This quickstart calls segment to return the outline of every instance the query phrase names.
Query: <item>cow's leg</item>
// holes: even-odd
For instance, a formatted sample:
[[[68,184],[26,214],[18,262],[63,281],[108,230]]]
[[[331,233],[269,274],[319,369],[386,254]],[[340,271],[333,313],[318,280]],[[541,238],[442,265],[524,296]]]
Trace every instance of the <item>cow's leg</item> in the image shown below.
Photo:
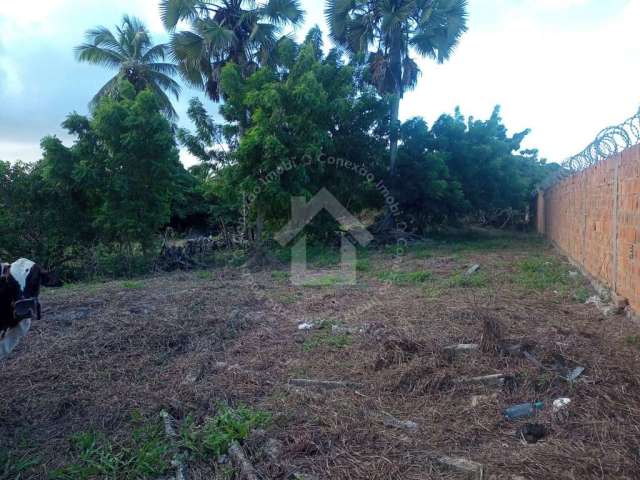
[[[27,334],[31,326],[31,319],[25,319],[15,327],[8,330],[0,342],[0,360],[5,359],[18,344],[23,337]]]

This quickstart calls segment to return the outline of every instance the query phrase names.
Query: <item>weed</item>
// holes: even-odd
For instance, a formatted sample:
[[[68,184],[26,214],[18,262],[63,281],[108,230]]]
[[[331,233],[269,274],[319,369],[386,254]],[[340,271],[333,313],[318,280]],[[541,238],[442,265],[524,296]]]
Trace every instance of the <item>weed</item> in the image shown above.
[[[0,449],[0,479],[5,480],[16,480],[26,478],[22,476],[33,467],[37,466],[41,462],[36,457],[32,458],[26,455],[17,455],[14,453]]]
[[[367,272],[371,271],[372,268],[370,260],[365,258],[361,259],[362,258],[358,258],[356,266],[357,271],[360,272]]]
[[[434,253],[431,251],[426,249],[422,249],[415,252],[414,255],[416,259],[430,259],[434,257]]]
[[[142,282],[134,281],[126,281],[122,283],[122,288],[132,290],[138,290],[144,288],[144,286]]]
[[[576,302],[584,304],[591,297],[591,293],[589,289],[585,286],[581,286],[574,292],[573,297],[574,298]]]
[[[389,282],[395,285],[404,286],[408,285],[425,283],[432,278],[432,273],[424,271],[406,272],[398,272],[388,271],[380,273],[379,279],[384,282]]]
[[[458,273],[453,275],[447,279],[446,283],[447,287],[452,288],[485,288],[488,284],[488,278],[485,272],[478,272],[472,275],[468,275],[465,273]]]
[[[196,273],[197,278],[201,280],[206,280],[204,281],[212,280],[214,277],[214,273],[211,271],[205,270],[201,270]]]
[[[226,454],[233,442],[245,440],[254,429],[264,426],[269,423],[271,417],[268,413],[251,409],[242,405],[235,408],[221,406],[216,416],[207,420],[202,426],[198,427],[190,416],[186,419],[180,430],[180,446],[188,451],[197,458],[203,459]]]
[[[628,336],[626,339],[626,344],[631,347],[634,347],[640,349],[640,336],[635,335],[633,336]]]
[[[73,436],[71,440],[72,450],[76,458],[74,462],[60,469],[53,471],[49,477],[53,480],[80,480],[97,478],[119,480],[136,480],[144,478],[156,478],[166,473],[170,467],[170,446],[166,440],[164,431],[160,422],[152,424],[142,425],[132,432],[130,440],[122,444],[115,444],[102,435],[93,431],[84,432]]]
[[[571,280],[568,274],[567,268],[558,260],[552,257],[540,256],[530,256],[517,265],[518,270],[515,277],[516,282],[526,288],[534,290],[547,290],[552,289],[561,290],[565,290]]]
[[[333,335],[330,331],[326,331],[330,328],[327,327],[317,332],[306,340],[303,345],[303,351],[310,352],[321,348],[336,349],[341,349],[351,345],[352,341],[351,337],[347,334]]]
[[[310,287],[330,287],[338,285],[343,282],[343,278],[337,275],[330,274],[313,278],[306,281],[305,286]]]
[[[281,281],[285,281],[289,279],[290,277],[290,273],[285,271],[274,271],[270,274],[274,280]]]

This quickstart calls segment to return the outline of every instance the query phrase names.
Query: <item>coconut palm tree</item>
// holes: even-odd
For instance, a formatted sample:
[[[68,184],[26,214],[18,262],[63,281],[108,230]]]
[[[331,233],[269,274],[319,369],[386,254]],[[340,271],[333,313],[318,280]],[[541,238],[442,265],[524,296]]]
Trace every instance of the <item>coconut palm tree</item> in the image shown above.
[[[380,94],[388,97],[390,101],[390,164],[391,172],[395,174],[399,134],[399,106],[405,92],[415,87],[421,72],[412,55],[416,54],[434,59],[441,64],[449,59],[461,37],[467,29],[467,0],[327,0],[325,13],[328,21],[332,38],[357,58],[366,59],[368,63],[369,80],[376,87]]]
[[[258,3],[253,0],[160,0],[161,18],[166,28],[174,33],[171,42],[173,55],[178,64],[179,71],[185,82],[194,87],[203,89],[211,100],[219,103],[221,95],[219,79],[222,68],[229,62],[233,62],[240,66],[247,77],[261,65],[269,61],[283,27],[300,25],[304,18],[304,13],[300,6],[299,0],[268,0]],[[189,30],[175,32],[177,26],[180,21],[188,23]]]
[[[165,91],[171,92],[178,100],[180,92],[180,86],[172,77],[178,74],[176,65],[166,61],[170,50],[168,45],[162,44],[153,45],[149,31],[141,21],[136,18],[125,15],[120,26],[116,27],[115,35],[107,27],[99,26],[86,32],[86,41],[75,48],[77,60],[117,70],[117,74],[104,85],[93,98],[90,104],[92,108],[105,96],[113,96],[117,94],[119,80],[125,79],[132,83],[138,92],[148,87],[157,95],[162,109],[169,118],[176,118],[177,116],[170,100]]]

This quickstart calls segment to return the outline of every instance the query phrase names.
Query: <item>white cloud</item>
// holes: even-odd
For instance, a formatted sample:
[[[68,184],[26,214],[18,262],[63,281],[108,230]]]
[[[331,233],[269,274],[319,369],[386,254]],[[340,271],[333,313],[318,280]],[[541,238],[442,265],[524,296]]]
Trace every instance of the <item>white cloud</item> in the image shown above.
[[[559,26],[524,9],[510,8],[503,12],[492,29],[471,28],[452,60],[444,66],[422,61],[424,76],[417,90],[409,94],[403,104],[403,117],[422,115],[433,122],[441,112],[451,112],[459,104],[465,114],[486,118],[495,104],[501,104],[506,125],[513,131],[530,127],[534,130],[525,146],[537,147],[552,161],[560,161],[584,148],[602,128],[626,119],[637,110],[640,100],[637,84],[640,73],[640,46],[637,40],[637,29],[640,22],[640,0],[632,0],[614,16],[597,26],[587,29],[575,24]]]

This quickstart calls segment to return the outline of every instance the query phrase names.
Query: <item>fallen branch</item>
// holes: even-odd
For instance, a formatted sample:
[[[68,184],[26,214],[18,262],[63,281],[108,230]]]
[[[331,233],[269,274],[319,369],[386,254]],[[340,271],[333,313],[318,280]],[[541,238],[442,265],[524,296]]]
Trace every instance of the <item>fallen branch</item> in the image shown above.
[[[239,479],[247,480],[259,480],[256,472],[253,466],[246,456],[242,448],[239,443],[234,441],[231,445],[228,453],[234,464],[240,471]]]
[[[445,456],[433,457],[433,459],[436,463],[446,468],[452,469],[462,473],[466,478],[476,480],[483,480],[488,477],[485,466],[479,463],[461,458],[454,458]]]
[[[315,387],[327,390],[341,389],[348,388],[358,388],[362,386],[354,383],[338,381],[326,381],[306,379],[292,379],[288,381],[291,386],[306,387]]]
[[[162,411],[161,414],[164,424],[165,434],[172,443],[177,439],[178,435],[175,428],[175,420],[167,411]],[[176,470],[176,480],[187,480],[187,468],[177,448],[172,463]]]
[[[462,354],[473,352],[479,350],[480,345],[476,344],[461,344],[457,345],[445,346],[443,350],[447,353],[451,355]]]
[[[385,414],[383,418],[383,424],[388,427],[394,428],[411,432],[414,432],[418,430],[419,426],[417,423],[409,420],[407,421],[402,421],[390,415]]]
[[[477,377],[456,379],[456,383],[476,384],[480,384],[488,386],[494,386],[498,387],[503,385],[505,381],[505,374],[496,374],[490,375]]]

